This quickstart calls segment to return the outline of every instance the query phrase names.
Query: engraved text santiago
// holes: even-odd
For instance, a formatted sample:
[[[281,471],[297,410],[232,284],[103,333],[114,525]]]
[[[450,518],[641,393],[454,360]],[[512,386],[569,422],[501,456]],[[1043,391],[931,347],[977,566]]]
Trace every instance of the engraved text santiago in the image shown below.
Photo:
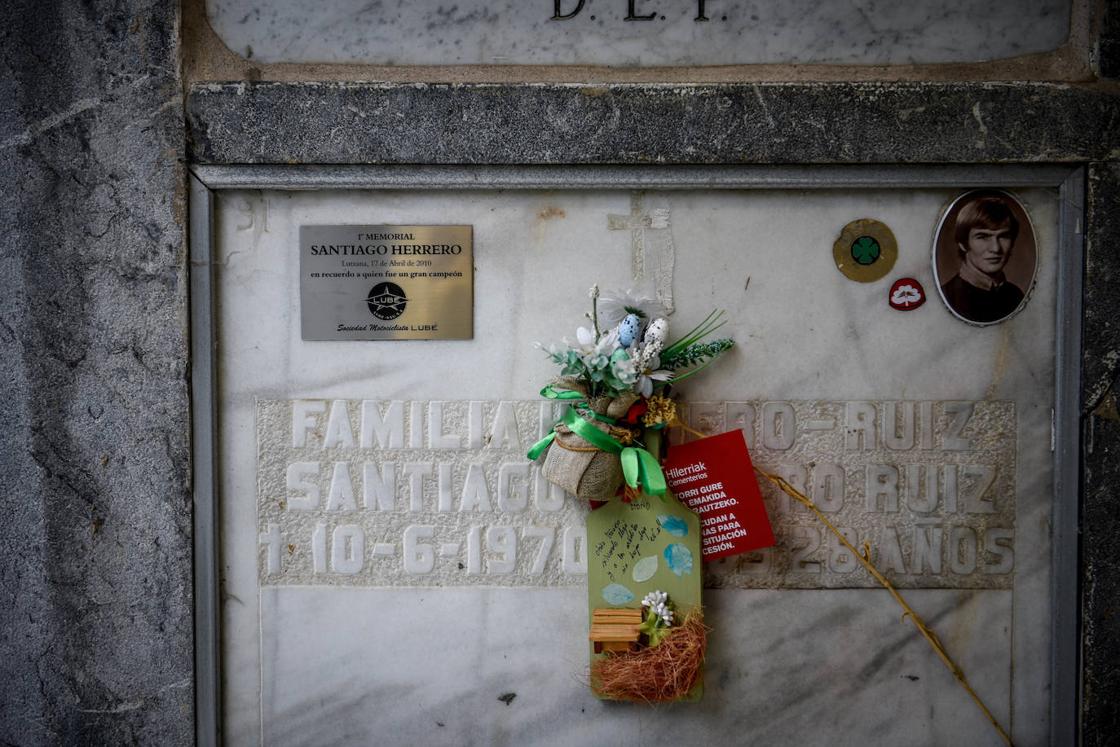
[[[584,523],[587,508],[546,482],[524,452],[555,423],[562,407],[550,402],[501,401],[299,400],[257,402],[260,583],[390,586],[497,585],[553,586],[582,583],[587,557]],[[999,401],[732,401],[688,404],[681,414],[694,428],[711,433],[741,427],[758,466],[778,473],[809,495],[853,543],[871,545],[875,562],[898,586],[914,588],[1010,588],[1013,572],[1016,429],[1014,403]],[[875,586],[859,564],[805,509],[766,486],[763,492],[778,544],[773,548],[706,566],[708,586],[755,588],[834,588]]]

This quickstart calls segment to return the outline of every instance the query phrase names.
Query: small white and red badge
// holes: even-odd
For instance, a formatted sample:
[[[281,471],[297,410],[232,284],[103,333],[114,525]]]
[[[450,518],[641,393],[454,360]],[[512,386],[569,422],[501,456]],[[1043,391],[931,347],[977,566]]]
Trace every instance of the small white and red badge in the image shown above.
[[[890,288],[888,300],[891,307],[898,310],[905,311],[913,310],[923,305],[926,300],[926,294],[920,282],[913,278],[905,277],[895,281]]]

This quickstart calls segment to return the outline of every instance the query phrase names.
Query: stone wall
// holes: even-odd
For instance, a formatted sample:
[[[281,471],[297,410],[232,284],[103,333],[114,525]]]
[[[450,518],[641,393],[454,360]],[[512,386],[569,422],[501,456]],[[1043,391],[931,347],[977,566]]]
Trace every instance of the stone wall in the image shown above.
[[[125,0],[79,4],[60,0],[12,1],[0,9],[0,81],[5,93],[0,124],[0,170],[6,182],[0,213],[5,228],[0,257],[0,378],[5,406],[0,463],[0,496],[5,516],[0,531],[0,741],[15,745],[144,743],[187,744],[193,740],[193,684],[186,265],[184,235],[182,99],[179,72],[179,16],[176,4],[153,0]]]
[[[1111,744],[1120,728],[1120,680],[1115,671],[1120,658],[1120,639],[1116,636],[1120,618],[1120,514],[1117,495],[1120,484],[1120,365],[1120,324],[1114,311],[1120,292],[1120,251],[1116,246],[1120,232],[1120,164],[1113,162],[1090,168],[1088,194],[1090,208],[1086,253],[1083,394],[1084,398],[1082,540],[1083,636],[1082,663],[1083,732],[1086,744]]]

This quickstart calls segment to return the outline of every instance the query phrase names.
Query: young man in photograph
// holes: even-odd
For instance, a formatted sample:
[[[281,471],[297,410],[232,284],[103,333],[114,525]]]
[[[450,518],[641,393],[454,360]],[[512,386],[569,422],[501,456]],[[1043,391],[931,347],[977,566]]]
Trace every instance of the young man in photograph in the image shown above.
[[[1019,232],[1020,225],[1007,200],[998,196],[982,196],[968,203],[960,211],[957,217],[954,235],[961,261],[959,272],[941,287],[942,294],[949,307],[965,319],[981,323],[995,322],[1013,313],[1024,299],[1024,291],[1006,279],[1003,270],[1010,258]]]

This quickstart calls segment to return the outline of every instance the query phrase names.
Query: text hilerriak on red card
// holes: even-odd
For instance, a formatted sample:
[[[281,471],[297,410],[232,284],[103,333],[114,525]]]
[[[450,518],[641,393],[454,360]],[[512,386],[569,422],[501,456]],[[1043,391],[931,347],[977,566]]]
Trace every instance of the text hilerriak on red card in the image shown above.
[[[701,526],[702,560],[710,561],[774,545],[774,538],[742,431],[735,430],[671,447],[662,468],[675,497],[699,515]]]

